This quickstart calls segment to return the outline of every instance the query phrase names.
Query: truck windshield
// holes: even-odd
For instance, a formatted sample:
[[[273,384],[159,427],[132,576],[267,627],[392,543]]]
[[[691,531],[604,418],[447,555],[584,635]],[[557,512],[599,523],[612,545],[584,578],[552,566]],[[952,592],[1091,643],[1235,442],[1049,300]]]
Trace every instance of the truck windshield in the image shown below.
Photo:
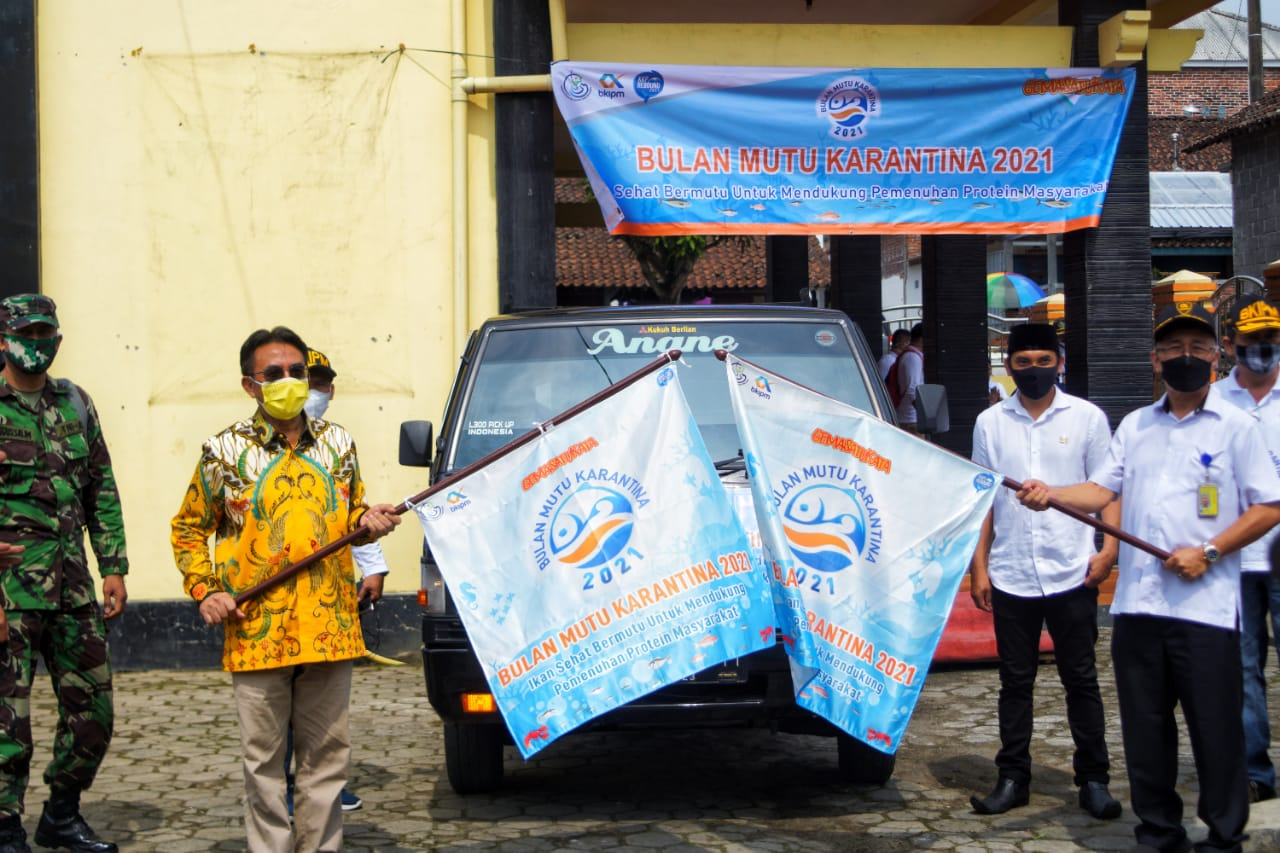
[[[699,317],[686,323],[619,323],[607,325],[525,327],[490,330],[476,355],[479,365],[465,399],[456,441],[448,453],[446,472],[463,467],[645,365],[670,348],[680,349],[690,368],[681,370],[680,379],[690,406],[712,458],[722,460],[738,456],[740,444],[731,409],[723,364],[712,353],[721,347],[798,383],[868,411],[876,412],[869,381],[846,330],[836,323],[789,321],[710,321]]]

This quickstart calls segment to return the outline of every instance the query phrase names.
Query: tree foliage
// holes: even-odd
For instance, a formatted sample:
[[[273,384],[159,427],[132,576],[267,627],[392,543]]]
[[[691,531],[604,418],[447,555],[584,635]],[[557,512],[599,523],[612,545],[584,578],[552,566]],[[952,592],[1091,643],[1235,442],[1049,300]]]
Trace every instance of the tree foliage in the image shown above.
[[[661,302],[672,304],[679,303],[681,294],[695,265],[709,250],[722,243],[732,241],[738,243],[740,248],[745,248],[749,241],[749,237],[722,235],[710,238],[699,235],[687,235],[664,237],[644,237],[623,235],[616,238],[623,241],[639,263],[642,272],[651,289]]]

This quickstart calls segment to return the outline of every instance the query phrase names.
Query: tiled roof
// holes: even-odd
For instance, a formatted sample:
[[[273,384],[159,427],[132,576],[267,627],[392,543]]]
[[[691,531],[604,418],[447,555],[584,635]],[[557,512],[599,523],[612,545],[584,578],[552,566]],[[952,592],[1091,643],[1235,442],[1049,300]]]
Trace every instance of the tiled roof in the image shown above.
[[[635,288],[647,286],[638,263],[622,240],[611,236],[602,228],[581,228],[559,227],[556,231],[556,286],[563,287]],[[729,288],[764,291],[766,281],[765,237],[752,235],[743,247],[738,241],[727,241],[711,249],[695,265],[686,286],[686,290],[720,289]],[[809,238],[809,278],[812,285],[829,284],[830,276],[828,255],[816,238]]]
[[[1227,171],[1230,167],[1231,154],[1230,145],[1224,141],[1193,152],[1186,151],[1189,143],[1204,137],[1221,126],[1226,119],[1193,117],[1150,117],[1148,130],[1149,167],[1153,172],[1170,171],[1174,168],[1173,157],[1174,144],[1172,134],[1178,133],[1178,166],[1184,171]]]

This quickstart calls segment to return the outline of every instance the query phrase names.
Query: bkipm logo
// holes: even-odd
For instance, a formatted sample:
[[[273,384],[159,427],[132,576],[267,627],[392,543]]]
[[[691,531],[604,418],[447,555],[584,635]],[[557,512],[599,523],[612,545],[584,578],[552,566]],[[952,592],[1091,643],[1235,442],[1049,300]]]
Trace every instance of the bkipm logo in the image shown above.
[[[795,557],[807,566],[820,572],[830,573],[851,567],[866,545],[867,523],[858,494],[853,490],[826,483],[818,483],[803,488],[786,502],[782,512],[784,534]]]
[[[609,562],[626,548],[634,527],[635,515],[630,498],[618,491],[602,485],[583,485],[575,491],[553,516],[550,529],[550,551],[560,562],[583,570],[596,568]]]
[[[830,134],[834,137],[845,140],[856,140],[866,135],[871,120],[879,116],[881,100],[877,89],[861,77],[845,77],[836,81],[823,90],[817,102],[817,114],[826,117],[831,123]]]

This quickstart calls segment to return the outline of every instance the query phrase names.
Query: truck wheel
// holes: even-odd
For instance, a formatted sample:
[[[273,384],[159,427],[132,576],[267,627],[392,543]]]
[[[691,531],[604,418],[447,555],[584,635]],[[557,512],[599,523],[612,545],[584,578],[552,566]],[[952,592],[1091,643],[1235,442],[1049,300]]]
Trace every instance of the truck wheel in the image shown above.
[[[503,774],[503,750],[504,740],[501,729],[497,725],[444,723],[444,740],[447,777],[452,789],[459,794],[489,793],[499,788]]]
[[[877,750],[845,733],[837,734],[838,765],[841,778],[846,781],[857,784],[885,785],[891,777],[896,763],[896,755],[888,755]]]

